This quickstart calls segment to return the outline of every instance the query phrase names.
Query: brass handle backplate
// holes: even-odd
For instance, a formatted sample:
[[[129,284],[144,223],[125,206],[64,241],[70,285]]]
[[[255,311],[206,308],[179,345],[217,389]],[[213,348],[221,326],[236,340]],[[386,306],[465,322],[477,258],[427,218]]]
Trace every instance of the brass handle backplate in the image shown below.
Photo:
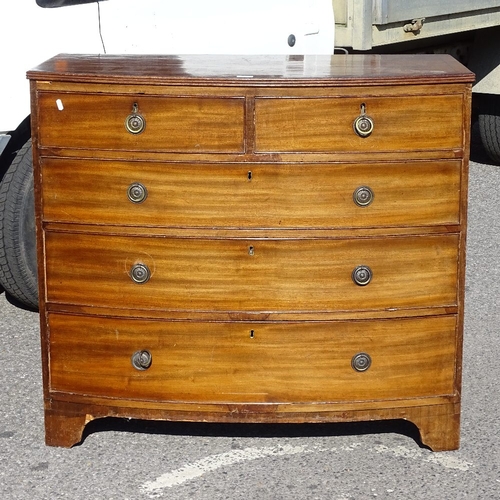
[[[371,204],[374,198],[374,194],[371,188],[367,186],[360,186],[354,191],[353,196],[353,200],[355,204],[361,207],[365,207]]]
[[[366,114],[366,106],[363,102],[360,107],[360,115],[354,120],[353,127],[356,134],[363,138],[367,137],[371,135],[374,129],[374,123],[373,119]]]
[[[152,356],[150,352],[146,350],[142,350],[140,351],[136,351],[132,356],[131,361],[134,368],[141,371],[147,370],[151,366],[152,362]]]
[[[151,274],[150,270],[147,265],[140,263],[136,263],[138,264],[133,265],[130,271],[130,276],[133,282],[137,284],[143,284],[150,280]]]
[[[138,104],[134,102],[131,114],[128,115],[125,121],[125,127],[128,132],[132,134],[139,134],[144,131],[146,124],[144,117],[138,112]]]
[[[371,281],[373,276],[372,270],[367,266],[362,265],[355,268],[352,273],[352,279],[355,284],[359,286],[364,286],[368,285]]]
[[[132,203],[139,204],[145,201],[147,197],[148,193],[147,189],[142,183],[136,182],[130,185],[127,190],[127,194],[128,198]]]
[[[363,372],[369,369],[371,365],[371,357],[366,353],[362,352],[353,356],[351,361],[351,365],[354,370],[358,372]]]

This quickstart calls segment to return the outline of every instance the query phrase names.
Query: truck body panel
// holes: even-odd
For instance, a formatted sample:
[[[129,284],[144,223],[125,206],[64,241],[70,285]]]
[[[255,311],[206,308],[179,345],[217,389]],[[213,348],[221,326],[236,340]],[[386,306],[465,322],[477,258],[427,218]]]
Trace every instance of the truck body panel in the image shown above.
[[[410,2],[407,0],[373,0],[373,24],[379,25],[392,23],[402,21],[407,21],[415,18],[428,17],[449,16],[455,14],[466,13],[470,14],[476,12],[494,8],[500,6],[498,0],[465,0],[420,0],[417,2]]]
[[[496,0],[477,0],[472,3],[470,0],[422,0],[418,2],[409,2],[405,0],[332,0],[335,14],[336,26],[335,46],[365,51],[396,44],[406,44],[425,41],[437,44],[440,37],[461,34],[500,25],[500,2]],[[414,20],[423,20],[422,28],[408,31],[404,28]],[[391,48],[392,51],[405,50],[403,47]]]

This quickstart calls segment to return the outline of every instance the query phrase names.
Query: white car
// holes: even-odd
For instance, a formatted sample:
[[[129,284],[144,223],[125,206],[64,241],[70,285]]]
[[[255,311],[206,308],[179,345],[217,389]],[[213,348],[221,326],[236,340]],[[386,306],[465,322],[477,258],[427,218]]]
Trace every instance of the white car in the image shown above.
[[[29,117],[29,87],[25,75],[28,70],[57,53],[104,54],[218,54],[333,54],[335,23],[331,0],[253,0],[249,3],[230,0],[185,0],[178,2],[157,0],[3,0],[0,13],[3,22],[1,32],[2,76],[0,80],[0,223],[0,284],[11,296],[29,307],[37,308],[38,301],[33,194],[33,185]]]

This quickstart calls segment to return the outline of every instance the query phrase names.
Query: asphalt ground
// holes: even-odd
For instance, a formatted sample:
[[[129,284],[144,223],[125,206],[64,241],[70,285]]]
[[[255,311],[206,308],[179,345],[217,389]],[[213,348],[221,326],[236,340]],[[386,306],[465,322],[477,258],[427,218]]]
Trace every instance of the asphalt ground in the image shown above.
[[[419,445],[417,428],[404,421],[362,423],[299,425],[255,425],[189,424],[111,419],[97,420],[86,426],[83,443],[70,449],[47,447],[44,442],[38,315],[14,304],[3,292],[0,296],[0,499],[75,500],[164,498],[177,500],[192,499],[300,499],[357,500],[374,499],[417,500],[500,499],[500,391],[498,386],[500,378],[499,306],[500,302],[500,167],[489,164],[475,133],[473,137],[470,183],[461,442],[459,451],[435,453]]]

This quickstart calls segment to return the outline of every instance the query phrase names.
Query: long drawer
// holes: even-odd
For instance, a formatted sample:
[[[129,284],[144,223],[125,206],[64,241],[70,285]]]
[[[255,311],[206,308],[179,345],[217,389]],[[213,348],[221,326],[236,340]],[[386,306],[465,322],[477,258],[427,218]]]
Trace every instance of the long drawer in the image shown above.
[[[384,399],[398,399],[452,395],[455,390],[455,338],[456,316],[448,316],[400,320],[318,323],[298,323],[282,324],[169,322],[114,319],[50,314],[48,320],[51,344],[50,365],[50,391],[131,400],[140,400],[231,403],[312,402],[362,401]],[[145,351],[150,355],[150,366],[146,369],[135,369],[132,362],[134,354]],[[357,365],[357,355],[364,356],[365,362]]]
[[[463,143],[463,95],[458,95],[422,96],[374,97],[332,99],[326,98],[307,99],[301,98],[276,99],[272,98],[256,98],[255,118],[256,134],[256,152],[375,152],[400,151],[413,158],[418,157],[418,151],[432,149],[461,148]],[[373,123],[373,131],[369,136],[361,137],[354,131],[353,124],[357,117],[363,115],[369,117]]]
[[[241,153],[244,148],[244,118],[245,102],[243,98],[175,97],[84,94],[41,92],[38,99],[39,124],[38,140],[41,147],[56,147],[94,150],[98,149],[120,151],[210,152],[226,152]],[[134,116],[140,116],[134,122]],[[131,131],[127,130],[127,122]],[[136,132],[142,127],[142,131]]]
[[[104,235],[48,231],[45,236],[47,299],[52,302],[123,308],[196,310],[205,311],[339,311],[450,306],[457,305],[458,234],[422,236],[345,239],[288,239],[284,240],[185,238]]]
[[[79,160],[64,158],[42,158],[43,200],[43,219],[47,221],[152,226],[188,227],[311,228],[395,226],[412,226],[459,223],[460,177],[460,161],[451,161],[363,164],[186,164]]]

